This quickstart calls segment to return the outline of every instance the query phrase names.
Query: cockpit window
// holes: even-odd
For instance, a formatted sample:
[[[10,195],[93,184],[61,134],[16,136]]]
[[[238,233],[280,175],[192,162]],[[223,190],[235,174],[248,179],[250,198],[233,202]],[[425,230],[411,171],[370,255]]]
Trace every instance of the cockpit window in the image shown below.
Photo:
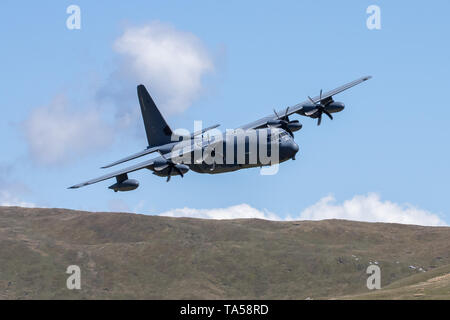
[[[286,131],[278,129],[273,129],[269,131],[267,139],[269,143],[269,141],[274,141],[277,139],[279,140],[277,141],[287,140],[289,137],[288,133]]]

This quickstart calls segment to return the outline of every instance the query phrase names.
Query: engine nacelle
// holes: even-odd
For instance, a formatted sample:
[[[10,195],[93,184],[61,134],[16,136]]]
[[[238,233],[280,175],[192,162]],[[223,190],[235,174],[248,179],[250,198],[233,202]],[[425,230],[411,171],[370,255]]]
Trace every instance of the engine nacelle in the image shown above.
[[[133,179],[128,179],[121,181],[109,186],[109,189],[111,189],[115,191],[115,192],[122,191],[122,192],[126,191],[130,191],[134,190],[139,187],[139,183],[137,180]]]
[[[300,130],[302,128],[302,124],[297,120],[291,121],[289,121],[278,119],[274,120],[271,120],[267,121],[267,125],[270,127],[271,126],[279,128],[286,129],[285,126],[286,126],[293,132]]]
[[[293,132],[295,132],[301,129],[302,129],[302,124],[298,122],[292,122],[288,123],[288,125],[289,129]]]
[[[344,103],[340,102],[331,102],[325,107],[328,112],[333,113],[339,112],[343,110],[345,107]]]

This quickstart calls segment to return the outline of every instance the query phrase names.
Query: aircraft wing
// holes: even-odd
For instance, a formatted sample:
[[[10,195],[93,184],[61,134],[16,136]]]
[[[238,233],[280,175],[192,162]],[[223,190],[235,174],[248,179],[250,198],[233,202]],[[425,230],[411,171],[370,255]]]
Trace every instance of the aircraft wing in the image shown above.
[[[350,88],[359,84],[372,78],[371,76],[365,76],[343,85],[330,91],[326,92],[322,94],[322,101],[331,97]],[[240,127],[240,128],[245,130],[250,129],[254,129],[261,128],[265,127],[268,121],[273,120],[277,120],[278,118],[274,113],[270,115],[250,123]],[[310,106],[311,102],[308,100],[297,104],[293,106],[288,107],[288,111],[286,114],[286,108],[276,112],[280,115],[284,115],[287,114],[288,116],[298,112],[302,110],[304,106]],[[315,103],[319,101],[320,97],[318,95],[312,99]]]
[[[157,157],[152,159],[151,159],[123,169],[110,173],[88,181],[71,186],[69,189],[74,189],[82,187],[96,183],[128,173],[140,170],[145,168],[149,168],[153,165],[155,160],[161,157]],[[172,151],[166,153],[162,156],[167,160],[177,159],[178,157],[182,157],[187,154],[191,153],[197,148],[204,148],[212,143],[209,141],[200,141],[200,145],[196,145],[193,143],[187,146],[175,147]],[[175,160],[172,161],[176,162]]]
[[[102,176],[82,183],[77,184],[73,186],[69,187],[69,189],[74,189],[93,184],[99,182],[125,174],[139,170],[150,166],[154,163],[154,159],[150,159],[150,160],[145,161],[135,165],[119,170],[112,173],[108,174]]]

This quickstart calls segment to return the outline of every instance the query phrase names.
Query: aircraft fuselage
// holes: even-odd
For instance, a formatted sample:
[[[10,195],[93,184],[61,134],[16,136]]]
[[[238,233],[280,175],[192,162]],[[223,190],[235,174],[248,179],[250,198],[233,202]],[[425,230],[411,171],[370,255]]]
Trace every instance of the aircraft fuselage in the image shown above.
[[[179,142],[171,146],[180,149],[187,146],[191,146],[193,150],[188,158],[183,158],[186,160],[177,162],[186,164],[193,172],[202,173],[215,174],[229,172],[247,168],[266,166],[281,163],[290,159],[294,158],[299,149],[293,138],[285,130],[274,128],[263,128],[246,132],[242,132],[228,135],[224,133],[219,137],[215,136],[211,139],[222,142],[217,142],[212,150],[205,150],[202,146],[203,141],[202,138]],[[206,153],[213,156],[206,160],[203,159]],[[158,172],[154,174],[164,176],[165,172]],[[151,166],[149,169],[154,170]]]

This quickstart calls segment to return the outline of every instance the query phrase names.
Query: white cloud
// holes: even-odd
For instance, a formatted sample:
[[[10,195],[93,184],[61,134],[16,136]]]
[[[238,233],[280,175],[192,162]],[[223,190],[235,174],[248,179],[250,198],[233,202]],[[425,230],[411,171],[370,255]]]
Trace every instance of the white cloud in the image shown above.
[[[39,163],[49,165],[64,162],[80,156],[92,150],[104,147],[112,142],[113,132],[111,128],[102,120],[100,112],[94,109],[86,110],[72,110],[69,106],[64,96],[57,96],[49,105],[36,108],[32,111],[24,123],[25,136],[27,141],[30,152]]]
[[[379,195],[371,193],[367,195],[358,195],[349,200],[344,201],[342,204],[337,204],[335,199],[331,196],[324,197],[315,204],[303,210],[298,216],[294,217],[289,216],[284,218],[266,210],[261,211],[252,207],[247,204],[242,204],[226,208],[206,209],[201,209],[185,208],[171,210],[160,214],[164,216],[183,217],[188,217],[210,219],[225,219],[254,218],[283,221],[292,220],[309,220],[340,219],[373,222],[380,222],[410,224],[433,226],[442,226],[447,224],[438,216],[430,212],[408,205],[402,205],[387,201],[381,201]]]
[[[12,206],[31,207],[35,207],[35,204],[28,202],[24,201],[22,198],[25,194],[29,194],[30,192],[29,188],[24,184],[12,176],[12,172],[14,171],[15,164],[0,164],[0,206]]]
[[[169,25],[158,22],[153,22],[143,27],[130,27],[115,41],[114,46],[115,51],[122,55],[123,59],[122,73],[126,73],[130,75],[134,82],[140,82],[147,86],[149,91],[165,114],[181,113],[190,106],[193,101],[202,92],[202,77],[214,69],[212,60],[200,40],[192,33],[180,31]]]
[[[234,219],[251,218],[255,218],[271,220],[280,220],[280,218],[274,214],[270,212],[266,211],[261,211],[252,207],[247,204],[241,204],[226,208],[206,209],[200,209],[184,208],[171,210],[160,214],[161,216],[180,217],[188,217],[208,219]]]
[[[35,207],[35,204],[23,201],[16,196],[13,195],[9,192],[5,190],[0,190],[0,206],[14,206],[27,207],[31,207],[29,208]]]
[[[337,204],[335,198],[331,196],[324,197],[315,204],[302,211],[300,215],[299,219],[304,220],[341,219],[374,222],[381,222],[422,225],[437,226],[447,224],[438,216],[428,211],[420,209],[408,204],[399,204],[388,201],[381,201],[380,196],[374,193],[366,195],[355,195],[352,199],[344,201],[342,204]]]
[[[113,144],[113,132],[130,127],[138,121],[142,121],[135,89],[137,84],[142,83],[146,85],[165,115],[183,112],[202,91],[202,79],[205,74],[213,70],[213,62],[199,39],[193,34],[177,30],[171,26],[156,22],[145,26],[128,28],[114,43],[114,50],[120,54],[123,60],[119,65],[119,69],[112,73],[104,90],[96,90],[99,98],[112,98],[104,106],[113,104],[118,107],[114,124],[108,124],[107,119],[97,108],[88,108],[74,109],[63,95],[58,96],[48,105],[34,108],[24,122],[22,127],[30,153],[38,164],[51,165],[65,163]],[[144,137],[141,126],[136,126],[139,130],[139,136]]]

